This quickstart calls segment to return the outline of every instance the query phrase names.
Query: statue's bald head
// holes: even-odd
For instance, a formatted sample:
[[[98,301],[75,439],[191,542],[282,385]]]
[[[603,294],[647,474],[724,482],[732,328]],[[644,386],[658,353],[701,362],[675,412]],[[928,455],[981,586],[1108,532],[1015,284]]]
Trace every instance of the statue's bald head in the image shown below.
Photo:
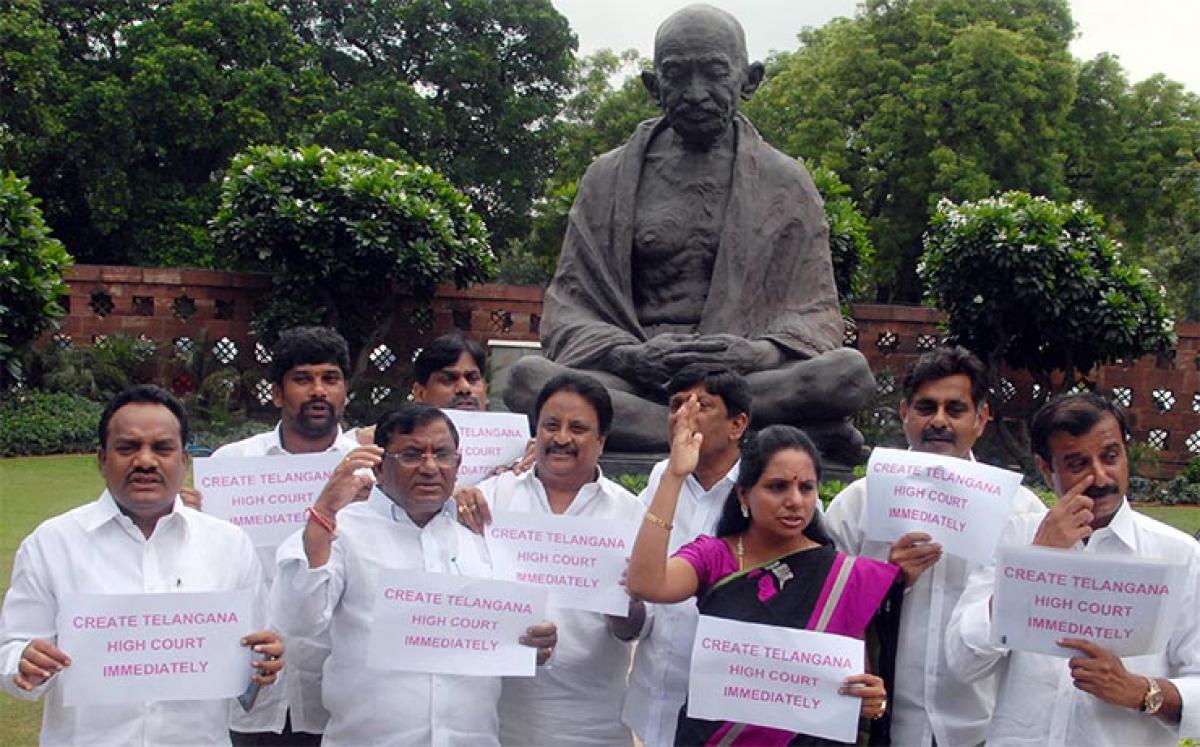
[[[693,4],[678,10],[661,23],[655,35],[654,54],[654,62],[658,63],[664,47],[681,38],[688,40],[698,38],[719,39],[723,41],[728,54],[743,65],[749,64],[744,29],[736,18],[726,11],[706,4]]]
[[[737,20],[726,11],[707,5],[698,4],[686,7],[673,14],[660,25],[655,38],[654,71],[642,73],[643,82],[662,107],[665,119],[689,148],[708,149],[723,140],[722,136],[730,130],[740,100],[749,98],[763,78],[763,65],[748,62],[744,32]]]

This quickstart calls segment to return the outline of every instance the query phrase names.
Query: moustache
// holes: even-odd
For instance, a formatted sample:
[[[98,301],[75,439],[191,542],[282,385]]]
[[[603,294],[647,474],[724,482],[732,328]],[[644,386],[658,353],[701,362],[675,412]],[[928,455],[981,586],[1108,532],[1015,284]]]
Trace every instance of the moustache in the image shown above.
[[[953,431],[949,429],[931,427],[926,429],[922,433],[922,440],[931,441],[951,441],[955,440]]]
[[[1093,486],[1086,489],[1083,493],[1088,497],[1094,499],[1098,499],[1110,495],[1118,495],[1122,492],[1117,484],[1113,483],[1108,485],[1098,486]]]
[[[154,477],[161,481],[164,479],[158,470],[154,468],[139,468],[141,467],[130,470],[126,479],[128,481],[129,481],[137,477]]]
[[[551,444],[546,447],[546,454],[565,454],[574,456],[578,453],[575,447],[568,445],[561,445]]]
[[[314,400],[310,400],[302,404],[300,409],[302,413],[309,413],[315,406],[322,406],[327,408],[332,415],[333,411],[333,407],[326,399],[315,399]]]
[[[451,409],[460,408],[464,405],[470,405],[476,408],[480,408],[480,402],[478,398],[470,395],[461,395],[453,398],[450,405]]]

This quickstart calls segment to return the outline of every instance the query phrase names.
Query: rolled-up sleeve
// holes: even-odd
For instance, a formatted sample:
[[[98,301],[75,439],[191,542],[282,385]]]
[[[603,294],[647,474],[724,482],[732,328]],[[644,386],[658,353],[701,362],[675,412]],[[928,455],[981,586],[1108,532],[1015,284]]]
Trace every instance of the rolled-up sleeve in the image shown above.
[[[317,568],[310,568],[304,548],[301,530],[291,536],[280,545],[276,553],[277,575],[271,590],[271,616],[284,636],[316,638],[326,630],[344,589],[345,567],[345,555],[341,543],[334,541],[327,564]]]
[[[39,550],[31,545],[32,540],[27,538],[20,546],[14,560],[11,585],[5,597],[3,607],[0,613],[0,689],[20,699],[33,700],[38,699],[54,681],[52,677],[31,691],[22,690],[14,683],[14,678],[19,672],[19,664],[26,646],[34,639],[56,640],[57,604],[53,594],[38,573],[39,563],[44,561]]]

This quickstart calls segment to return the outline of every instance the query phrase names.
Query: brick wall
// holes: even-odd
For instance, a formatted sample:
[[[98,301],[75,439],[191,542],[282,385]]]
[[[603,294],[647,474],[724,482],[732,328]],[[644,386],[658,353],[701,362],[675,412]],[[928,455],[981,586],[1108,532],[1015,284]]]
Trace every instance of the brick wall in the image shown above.
[[[69,309],[59,332],[47,336],[85,346],[111,334],[143,335],[157,344],[163,359],[162,372],[171,376],[170,354],[180,346],[203,342],[209,353],[227,365],[256,370],[265,363],[248,328],[256,299],[269,284],[264,275],[220,271],[76,265],[68,275]],[[1159,475],[1169,475],[1200,453],[1200,323],[1178,324],[1179,342],[1171,358],[1160,360],[1150,357],[1099,368],[1088,376],[1102,393],[1117,398],[1128,410],[1136,438],[1159,449]],[[439,335],[456,329],[483,343],[491,339],[536,341],[539,335],[542,287],[487,285],[464,290],[447,287],[440,289],[430,310],[409,309],[379,348],[371,352],[372,397],[407,391],[412,358],[423,344]],[[940,312],[928,308],[862,304],[853,307],[853,323],[847,326],[846,343],[864,352],[882,390],[898,387],[899,377],[914,357],[938,343]],[[996,395],[1017,407],[1029,401],[1033,385],[1026,375],[1008,375],[1005,388]],[[262,386],[257,388],[260,403],[265,405]]]

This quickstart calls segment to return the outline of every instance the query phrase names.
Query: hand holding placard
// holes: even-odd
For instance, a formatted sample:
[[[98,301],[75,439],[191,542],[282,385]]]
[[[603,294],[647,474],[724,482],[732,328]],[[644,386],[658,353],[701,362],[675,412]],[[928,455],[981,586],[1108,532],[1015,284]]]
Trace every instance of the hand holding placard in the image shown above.
[[[71,665],[71,660],[66,654],[51,642],[43,639],[33,639],[25,648],[18,666],[18,674],[14,676],[14,684],[24,691],[31,691],[65,668]]]
[[[688,715],[695,718],[754,724],[845,742],[855,741],[860,710],[864,710],[864,699],[845,694],[848,679],[864,673],[864,642],[852,638],[797,629],[730,620],[701,615],[694,642],[688,696]],[[871,709],[883,708],[874,680],[867,680],[866,690],[855,689],[855,694],[868,697]]]
[[[1081,639],[1097,643],[1118,657],[1160,653],[1164,649],[1181,595],[1173,592],[1183,581],[1186,568],[1158,561],[1102,556],[1038,547],[1002,547],[998,550],[993,605],[993,641],[1007,648],[1064,657],[1076,656],[1076,650],[1059,646],[1060,639]]]
[[[866,532],[868,539],[891,543],[910,533],[923,533],[946,552],[976,563],[990,563],[1004,525],[1012,509],[1013,499],[1021,481],[1021,474],[974,462],[919,452],[876,447],[872,453],[867,470],[867,511]],[[921,574],[907,571],[922,571],[933,550],[924,550],[911,559],[913,568],[905,570],[910,584]]]

